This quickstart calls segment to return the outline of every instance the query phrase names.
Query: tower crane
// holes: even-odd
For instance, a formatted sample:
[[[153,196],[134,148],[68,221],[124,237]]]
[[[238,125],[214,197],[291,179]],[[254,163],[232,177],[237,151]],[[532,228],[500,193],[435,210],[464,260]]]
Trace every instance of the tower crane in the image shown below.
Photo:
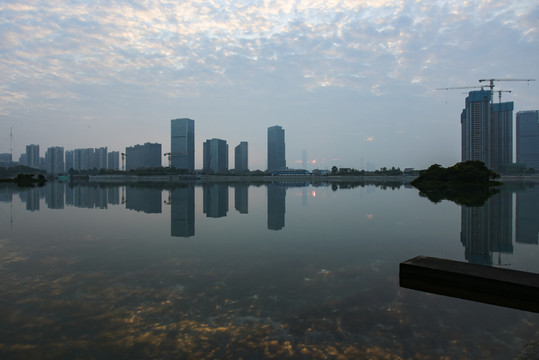
[[[461,87],[455,87],[439,88],[435,89],[438,90],[449,90],[464,89],[481,88],[481,90],[483,90],[485,86],[463,86]]]
[[[493,90],[495,86],[494,83],[496,81],[525,81],[529,83],[531,81],[535,81],[535,79],[510,79],[512,78],[500,79],[491,78],[489,79],[480,79],[479,81],[480,83],[485,82],[489,82],[489,85],[485,85],[488,86],[490,88],[492,95],[495,95],[494,94],[494,90]],[[492,96],[491,101],[491,105],[493,102],[493,96]],[[500,103],[501,101],[501,93],[499,93],[500,99]]]
[[[489,85],[485,85],[487,86],[493,91],[495,85],[494,84],[495,81],[527,81],[525,82],[535,81],[535,79],[499,79],[492,78],[488,79],[480,79],[479,81],[480,83],[485,82],[489,82]]]
[[[499,103],[501,103],[502,93],[503,92],[511,93],[513,91],[509,90],[496,90],[493,92],[497,92],[499,97]]]

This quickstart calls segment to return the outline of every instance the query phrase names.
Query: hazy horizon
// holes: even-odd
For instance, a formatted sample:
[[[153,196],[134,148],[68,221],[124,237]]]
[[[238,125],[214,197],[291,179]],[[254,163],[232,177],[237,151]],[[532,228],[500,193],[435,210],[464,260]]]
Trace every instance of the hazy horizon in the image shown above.
[[[170,148],[170,119],[187,117],[195,120],[195,168],[202,168],[202,143],[210,137],[226,140],[231,150],[243,140],[249,143],[249,169],[266,169],[267,127],[281,125],[285,131],[287,167],[315,168],[348,167],[363,169],[370,163],[376,167],[425,168],[434,162],[449,167],[460,160],[460,115],[468,89],[437,92],[436,88],[480,85],[479,78],[539,79],[539,26],[539,2],[483,1],[467,3],[456,1],[423,2],[375,0],[357,1],[286,1],[258,2],[222,0],[179,2],[158,1],[128,2],[106,1],[94,4],[55,0],[44,2],[20,0],[0,3],[0,71],[3,81],[0,87],[0,153],[10,152],[10,127],[13,131],[13,153],[15,162],[28,144],[39,144],[41,157],[50,146],[62,146],[66,149],[108,147],[109,151],[123,151],[125,147],[157,141],[167,153]],[[539,109],[539,82],[496,82],[496,89],[512,90],[503,94],[502,101],[514,101],[516,112]],[[307,160],[317,164],[306,166],[302,165],[303,151],[307,152]],[[229,165],[233,168],[233,151],[229,151]]]

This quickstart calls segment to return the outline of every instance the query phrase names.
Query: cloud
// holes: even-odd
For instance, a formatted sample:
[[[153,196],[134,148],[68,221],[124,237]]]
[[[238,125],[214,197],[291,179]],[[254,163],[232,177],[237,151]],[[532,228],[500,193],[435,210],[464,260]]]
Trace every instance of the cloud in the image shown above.
[[[451,0],[430,2],[377,0],[271,0],[249,1],[215,0],[171,1],[165,0],[80,2],[24,0],[0,5],[0,73],[2,77],[0,104],[3,119],[37,116],[43,109],[63,109],[74,117],[79,113],[91,112],[92,116],[113,119],[136,116],[146,102],[149,112],[178,112],[198,105],[209,118],[212,108],[225,108],[265,122],[275,117],[288,119],[291,125],[305,128],[311,126],[306,117],[320,121],[336,112],[335,129],[353,129],[343,136],[354,133],[358,116],[367,133],[381,143],[389,132],[385,124],[409,116],[407,127],[433,120],[428,114],[424,120],[412,114],[431,105],[426,103],[407,110],[411,97],[438,98],[432,91],[436,87],[474,85],[481,76],[536,77],[535,60],[539,55],[539,4],[533,0],[515,2],[496,0],[469,2]],[[329,148],[336,130],[317,135]],[[333,153],[316,155],[331,158]],[[527,94],[530,104],[535,96]],[[391,114],[398,107],[402,113]]]

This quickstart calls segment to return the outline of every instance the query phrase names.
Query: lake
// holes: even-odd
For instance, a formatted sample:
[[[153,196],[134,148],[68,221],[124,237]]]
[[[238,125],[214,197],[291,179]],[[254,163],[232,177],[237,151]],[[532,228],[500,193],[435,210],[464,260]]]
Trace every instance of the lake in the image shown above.
[[[419,195],[417,190],[399,183],[367,184],[363,183],[333,184],[290,181],[258,184],[220,183],[162,185],[150,184],[70,184],[51,182],[42,187],[24,189],[2,184],[0,190],[0,359],[416,359],[511,359],[517,355],[539,330],[539,314],[403,288],[399,286],[399,263],[420,255],[539,273],[539,183],[507,183],[481,207],[464,207],[445,200],[436,204]]]

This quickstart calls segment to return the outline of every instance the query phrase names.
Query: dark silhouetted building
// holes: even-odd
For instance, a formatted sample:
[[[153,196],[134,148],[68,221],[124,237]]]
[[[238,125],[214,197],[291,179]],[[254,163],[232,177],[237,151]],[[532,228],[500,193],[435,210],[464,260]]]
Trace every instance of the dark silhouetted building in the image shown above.
[[[244,141],[243,140],[240,144],[235,147],[235,170],[240,171],[247,171],[248,169],[248,143]]]
[[[223,171],[228,170],[228,146],[225,140],[218,139],[212,138],[214,139],[208,139],[203,145],[203,170],[207,172],[219,173]]]
[[[280,126],[274,126],[268,128],[267,150],[268,162],[268,170],[275,170],[282,169],[286,168],[285,149],[285,133],[284,129]]]
[[[171,152],[170,156],[171,162],[171,166],[177,168],[186,169],[190,172],[194,172],[194,154],[195,150],[194,135],[195,131],[194,120],[187,118],[171,119]]]
[[[112,151],[108,153],[107,158],[107,168],[113,170],[119,170],[119,161],[120,155],[119,151]]]
[[[39,145],[31,144],[33,145],[27,145],[26,148],[26,155],[25,159],[26,163],[22,164],[33,168],[39,169],[40,167],[40,152]]]
[[[514,106],[514,102],[508,102],[491,104],[492,94],[490,90],[481,90],[479,91],[471,91],[465,101],[465,107],[461,114],[461,157],[462,161],[477,160],[484,162],[489,169],[500,170],[504,165],[512,164],[512,115]]]
[[[539,171],[539,110],[534,110],[532,111],[519,111],[516,115],[516,162],[524,165],[528,168],[532,168]]]
[[[161,144],[155,143],[150,143],[148,142],[143,145],[137,145],[130,147],[126,147],[126,170],[141,168],[155,168],[161,166],[161,156],[162,158]]]
[[[49,147],[46,152],[45,155],[46,167],[46,171],[51,174],[59,174],[64,173],[65,166],[64,165],[64,147]]]

